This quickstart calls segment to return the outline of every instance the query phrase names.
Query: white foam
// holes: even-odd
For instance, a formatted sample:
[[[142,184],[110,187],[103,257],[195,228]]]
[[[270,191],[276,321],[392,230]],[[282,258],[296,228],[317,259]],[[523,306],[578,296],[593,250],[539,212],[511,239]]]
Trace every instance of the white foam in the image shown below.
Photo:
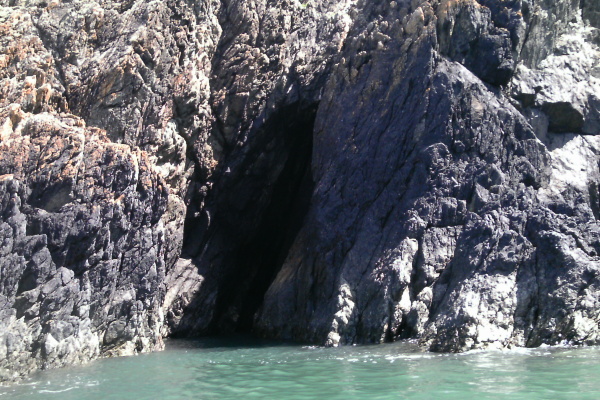
[[[60,390],[49,390],[47,389],[41,390],[37,393],[60,393],[69,391],[74,389],[78,389],[80,387],[76,386],[75,386]]]

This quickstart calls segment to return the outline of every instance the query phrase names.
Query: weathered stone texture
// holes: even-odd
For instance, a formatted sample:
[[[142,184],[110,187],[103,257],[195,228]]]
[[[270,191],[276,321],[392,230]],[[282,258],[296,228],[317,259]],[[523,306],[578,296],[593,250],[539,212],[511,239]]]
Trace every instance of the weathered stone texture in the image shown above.
[[[0,0],[0,315],[0,377],[11,380],[32,370],[82,362],[104,355],[127,354],[161,348],[162,338],[248,330],[265,336],[331,345],[416,338],[434,351],[461,351],[475,348],[599,342],[600,202],[600,31],[597,2],[589,0],[278,1],[57,1]]]
[[[2,377],[10,378],[34,368],[51,367],[90,360],[101,354],[130,354],[135,351],[162,348],[161,328],[163,320],[161,302],[164,295],[165,256],[166,242],[164,222],[168,190],[163,180],[153,169],[145,153],[108,140],[104,132],[96,128],[87,128],[80,118],[64,114],[57,116],[44,113],[34,115],[21,111],[18,106],[8,109],[2,133],[0,170],[3,191],[2,212],[2,304]]]
[[[394,25],[398,4],[378,16],[379,21],[364,25],[358,38],[379,30],[390,39],[377,43],[348,41],[331,76],[317,113],[312,171],[315,184],[310,210],[281,271],[269,289],[256,321],[256,329],[266,335],[335,344],[381,341],[413,336],[434,350],[457,351],[485,347],[534,346],[544,343],[597,343],[598,313],[594,314],[594,288],[598,285],[597,220],[598,140],[578,134],[596,134],[597,79],[593,71],[598,62],[597,30],[581,21],[579,2],[539,2],[533,10],[527,2],[444,1],[406,4],[402,23]],[[359,67],[352,67],[365,46],[369,51]],[[541,17],[552,12],[553,28]]]

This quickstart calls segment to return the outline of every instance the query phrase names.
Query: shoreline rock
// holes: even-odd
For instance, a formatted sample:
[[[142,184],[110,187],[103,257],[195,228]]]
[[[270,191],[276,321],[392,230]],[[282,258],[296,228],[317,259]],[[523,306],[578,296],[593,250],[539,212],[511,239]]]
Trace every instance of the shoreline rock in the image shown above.
[[[0,1],[0,380],[11,381],[36,369],[86,362],[100,356],[131,354],[162,349],[162,338],[250,331],[263,336],[332,345],[381,342],[412,337],[434,351],[563,343],[600,344],[600,223],[600,29],[596,2],[573,0],[296,1],[181,1]]]

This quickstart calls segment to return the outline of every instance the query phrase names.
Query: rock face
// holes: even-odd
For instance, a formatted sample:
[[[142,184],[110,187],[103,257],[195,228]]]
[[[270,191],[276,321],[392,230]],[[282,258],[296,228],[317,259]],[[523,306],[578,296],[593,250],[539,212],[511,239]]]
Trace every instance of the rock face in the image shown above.
[[[257,329],[265,335],[329,343],[379,342],[400,337],[417,337],[434,350],[458,351],[481,347],[528,346],[560,342],[595,343],[598,339],[598,313],[594,309],[597,286],[598,261],[597,184],[598,137],[576,135],[596,133],[598,80],[591,71],[598,65],[599,51],[593,43],[597,30],[581,23],[565,24],[564,33],[551,42],[556,49],[546,56],[536,56],[525,32],[538,32],[537,19],[551,11],[538,3],[534,13],[526,2],[447,2],[409,7],[403,22],[395,26],[396,8],[378,14],[379,21],[356,25],[355,37],[368,37],[369,30],[386,29],[387,42],[351,42],[344,48],[342,60],[331,75],[317,113],[312,171],[315,184],[310,210],[281,270],[269,289],[257,319]],[[578,6],[566,4],[558,21],[580,21]],[[364,48],[368,49],[369,61],[355,70],[352,63]],[[543,60],[518,59],[519,55],[530,54]]]
[[[0,1],[0,378],[9,381],[36,369],[88,361],[96,357],[161,349],[163,338],[249,330],[264,336],[334,345],[416,338],[433,351],[461,351],[476,348],[600,342],[600,136],[600,9],[595,1],[565,0],[297,1],[70,1]]]

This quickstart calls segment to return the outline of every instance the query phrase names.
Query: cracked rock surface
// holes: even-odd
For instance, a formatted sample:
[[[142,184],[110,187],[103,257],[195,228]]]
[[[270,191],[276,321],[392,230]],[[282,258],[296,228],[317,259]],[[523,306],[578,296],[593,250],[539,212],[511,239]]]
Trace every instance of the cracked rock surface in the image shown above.
[[[414,338],[433,351],[448,351],[564,343],[595,344],[600,343],[600,8],[595,0],[508,0],[285,1],[0,0],[0,380],[12,381],[36,369],[86,362],[100,356],[130,354],[161,349],[164,337],[251,331],[264,336],[333,345]]]

